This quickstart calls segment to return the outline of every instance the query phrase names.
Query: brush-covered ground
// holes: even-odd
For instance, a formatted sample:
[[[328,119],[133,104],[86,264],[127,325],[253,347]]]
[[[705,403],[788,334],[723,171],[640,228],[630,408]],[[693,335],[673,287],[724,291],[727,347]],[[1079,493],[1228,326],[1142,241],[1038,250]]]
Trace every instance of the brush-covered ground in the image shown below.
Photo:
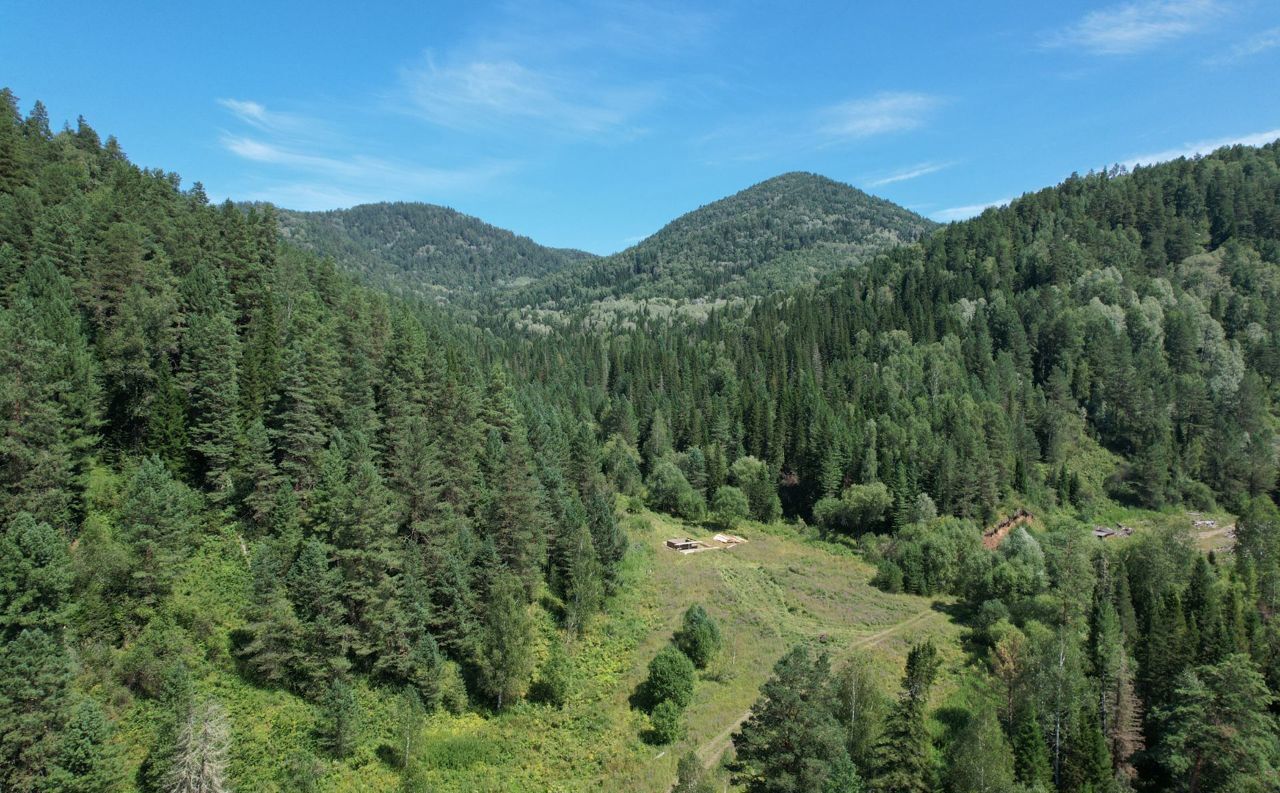
[[[619,592],[570,647],[577,681],[563,709],[526,701],[501,714],[439,712],[426,718],[411,750],[415,791],[667,791],[674,781],[677,758],[691,749],[727,784],[720,760],[776,660],[792,645],[805,641],[829,651],[836,665],[855,650],[870,654],[882,672],[885,691],[895,692],[909,645],[932,637],[948,661],[938,696],[952,689],[950,673],[962,663],[961,630],[943,611],[945,602],[907,595],[886,594],[869,585],[875,569],[844,548],[814,541],[790,526],[746,524],[736,530],[750,541],[736,548],[683,555],[664,548],[664,539],[677,536],[709,536],[713,531],[645,511],[624,518],[633,545],[625,561]],[[395,730],[395,693],[362,686],[356,691],[364,714],[357,750],[342,761],[315,750],[316,708],[290,693],[256,686],[238,675],[228,650],[230,633],[242,620],[249,580],[248,562],[239,539],[229,531],[211,536],[189,563],[171,605],[172,617],[190,639],[187,655],[199,692],[216,696],[227,708],[232,725],[231,778],[237,791],[291,791],[296,785],[290,770],[305,765],[315,769],[321,793],[405,790],[393,747],[404,740]],[[700,602],[721,627],[726,647],[718,660],[700,675],[687,716],[686,737],[675,745],[653,746],[643,741],[649,719],[629,704],[652,659],[669,640],[687,607]],[[116,739],[126,756],[141,765],[152,738],[153,703],[128,697],[103,680],[97,689],[121,716]],[[557,633],[549,618],[541,627],[544,655]]]

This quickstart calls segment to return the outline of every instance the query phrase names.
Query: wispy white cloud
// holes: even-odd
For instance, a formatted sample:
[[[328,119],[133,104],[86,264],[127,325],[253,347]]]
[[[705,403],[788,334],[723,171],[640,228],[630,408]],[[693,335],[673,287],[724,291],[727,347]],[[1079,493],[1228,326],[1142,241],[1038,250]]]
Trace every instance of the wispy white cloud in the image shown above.
[[[873,178],[864,183],[869,187],[880,187],[929,175],[951,167],[955,163],[949,162],[925,162]]]
[[[1075,24],[1045,36],[1045,46],[1075,49],[1098,55],[1127,55],[1146,51],[1202,30],[1225,11],[1223,3],[1218,0],[1142,0],[1090,12]]]
[[[1280,139],[1280,128],[1234,136],[1199,141],[1160,151],[1130,157],[1122,163],[1130,168],[1140,165],[1147,165],[1176,159],[1180,157],[1189,157],[1199,154],[1207,154],[1221,147],[1234,145],[1259,146]]]
[[[547,70],[536,69],[512,60],[473,60],[442,66],[429,56],[424,64],[400,71],[407,111],[440,126],[463,130],[495,128],[527,132],[530,122],[541,128],[582,136],[635,132],[630,125],[636,115],[657,101],[658,93],[653,87],[605,87]]]
[[[883,92],[870,97],[842,102],[822,109],[819,114],[820,123],[819,132],[832,139],[857,139],[920,128],[932,113],[941,103],[941,98],[929,94],[909,92]]]
[[[265,106],[255,101],[229,98],[218,99],[218,104],[233,114],[238,120],[265,132],[294,132],[304,126],[304,119],[294,114],[268,110]]]
[[[398,86],[387,99],[394,108],[446,129],[491,132],[522,138],[543,134],[574,139],[628,140],[644,132],[643,116],[674,93],[658,76],[672,63],[699,48],[716,29],[713,15],[675,3],[632,0],[512,0],[499,8],[480,30],[445,49],[425,52],[420,61],[402,67]],[[697,77],[686,74],[681,90]]]
[[[1262,31],[1238,43],[1223,54],[1210,58],[1205,61],[1211,65],[1223,65],[1238,62],[1276,48],[1280,46],[1280,27],[1274,27]]]
[[[1013,198],[1004,198],[995,201],[947,208],[931,213],[931,217],[936,221],[945,223],[967,219],[978,215],[987,209],[1006,205],[1011,202]]]
[[[709,151],[706,164],[740,163],[765,160],[783,154],[855,144],[871,138],[907,132],[927,126],[936,111],[948,102],[944,97],[920,92],[882,92],[866,97],[846,100],[805,111],[767,114],[752,118],[737,118],[693,139],[694,144]],[[919,173],[887,174],[888,181],[880,181],[870,186],[919,177],[950,164],[926,164]]]
[[[393,158],[384,158],[364,153],[354,144],[329,136],[310,138],[303,130],[324,126],[321,120],[274,112],[256,102],[241,100],[220,100],[220,104],[256,133],[223,133],[220,142],[224,149],[239,158],[262,167],[256,178],[274,182],[269,186],[250,191],[247,197],[257,200],[267,200],[298,209],[332,208],[370,200],[410,199],[439,201],[442,196],[481,189],[516,167],[511,162],[489,161],[454,167],[439,167]]]

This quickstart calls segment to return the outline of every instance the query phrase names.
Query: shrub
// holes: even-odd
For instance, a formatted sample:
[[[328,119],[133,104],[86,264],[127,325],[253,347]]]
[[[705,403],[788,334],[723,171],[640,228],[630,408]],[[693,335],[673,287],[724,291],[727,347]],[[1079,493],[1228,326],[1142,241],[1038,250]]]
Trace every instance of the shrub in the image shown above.
[[[734,528],[739,522],[749,516],[750,506],[746,495],[739,487],[725,485],[717,488],[713,497],[711,510],[714,520],[722,527],[727,530]]]
[[[656,744],[670,744],[680,739],[684,733],[683,708],[670,700],[664,700],[655,706],[650,717],[650,740]]]
[[[541,702],[558,708],[564,706],[573,682],[574,669],[572,660],[561,644],[557,643],[553,647],[549,656],[541,668],[538,679],[533,691],[534,698]]]
[[[690,520],[698,520],[705,511],[705,504],[701,494],[694,490],[676,464],[669,458],[664,458],[655,464],[648,483],[649,493],[649,504],[653,509]]]
[[[685,612],[682,627],[673,638],[674,643],[697,668],[705,669],[721,649],[723,641],[718,626],[705,611],[701,605],[695,604]]]
[[[708,775],[696,753],[690,751],[680,758],[677,768],[677,783],[670,793],[716,793],[717,787]]]
[[[439,706],[450,713],[457,715],[465,711],[470,704],[464,679],[460,667],[455,661],[445,660],[441,666],[439,678]]]
[[[826,533],[835,532],[857,534],[883,527],[894,501],[886,486],[881,481],[869,484],[855,484],[846,488],[839,499],[825,498],[819,501],[814,508],[815,519]]]
[[[881,563],[876,574],[871,583],[885,592],[895,594],[903,592],[903,571],[895,562],[886,560]]]
[[[650,662],[648,677],[644,686],[645,696],[651,707],[666,701],[674,702],[680,708],[686,707],[692,699],[695,677],[695,668],[689,658],[675,646],[668,645]]]
[[[781,503],[778,495],[776,479],[766,463],[752,456],[745,456],[735,461],[730,469],[730,475],[735,483],[745,494],[749,503],[752,517],[763,522],[770,522],[778,519],[781,514]]]

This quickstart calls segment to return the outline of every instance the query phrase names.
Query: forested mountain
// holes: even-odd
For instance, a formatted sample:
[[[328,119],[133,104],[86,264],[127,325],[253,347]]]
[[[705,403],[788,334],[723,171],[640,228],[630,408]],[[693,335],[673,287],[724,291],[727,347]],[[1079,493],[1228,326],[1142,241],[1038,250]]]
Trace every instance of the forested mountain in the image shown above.
[[[574,313],[601,299],[753,297],[690,322],[638,312],[619,322],[563,323],[530,335],[522,312],[493,312],[479,328],[425,299],[424,281],[385,291],[357,283],[362,253],[341,264],[288,242],[273,207],[209,205],[199,185],[135,166],[84,122],[55,133],[40,103],[24,116],[7,90],[0,99],[0,782],[4,791],[520,789],[533,775],[559,789],[609,789],[610,761],[674,764],[640,742],[679,746],[697,696],[742,689],[729,649],[740,628],[693,604],[674,615],[633,608],[658,560],[619,525],[618,512],[674,515],[681,532],[728,528],[808,546],[889,592],[950,596],[935,607],[968,628],[965,645],[912,647],[895,700],[884,688],[883,653],[834,669],[823,651],[854,651],[820,629],[782,658],[734,740],[737,756],[720,773],[747,791],[1089,791],[1270,791],[1280,767],[1280,513],[1276,508],[1280,314],[1280,144],[1078,177],[931,234],[921,219],[822,178],[790,174],[695,212],[618,257],[565,268],[515,293],[452,260],[433,271],[485,307],[535,304]],[[782,565],[744,595],[728,567],[710,568],[778,643],[795,639],[776,625]],[[1190,541],[1186,508],[1240,516],[1224,554],[1202,554]],[[571,714],[564,705],[596,679],[631,680],[626,645],[646,654],[637,690],[609,689]],[[1091,537],[1092,524],[1140,511],[1164,526],[1112,544]],[[814,613],[847,606],[795,564],[786,569]],[[988,549],[983,528],[1016,506],[1040,516]],[[678,791],[707,790],[703,755],[680,761]],[[592,750],[560,755],[550,729],[575,730]],[[596,739],[625,729],[626,748],[599,759]],[[809,265],[813,286],[779,274]],[[406,231],[394,250],[419,250]]]
[[[899,503],[927,492],[946,513],[988,520],[1009,497],[1047,498],[1059,476],[1083,475],[1081,497],[1109,497],[1153,507],[1176,502],[1241,504],[1275,486],[1274,397],[1280,364],[1280,270],[1280,176],[1276,147],[1229,149],[1210,157],[1137,170],[1080,176],[888,253],[829,279],[814,291],[760,300],[743,320],[732,314],[662,332],[659,323],[628,334],[569,331],[519,345],[522,374],[566,389],[563,398],[600,406],[603,426],[655,464],[669,448],[694,454],[713,488],[722,482],[727,463],[744,454],[760,459],[777,478],[787,511],[810,517],[816,502],[853,484],[886,483]],[[1087,470],[1077,453],[1098,446],[1119,460],[1113,470]]]
[[[361,275],[366,281],[396,293],[452,301],[473,299],[481,292],[503,292],[594,257],[582,251],[549,248],[445,207],[428,204],[398,202],[360,205],[349,209],[318,212],[278,211],[282,237],[297,246],[334,259],[346,271]]]
[[[581,262],[524,288],[503,302],[509,305],[528,305],[570,311],[584,304],[607,299],[636,301],[657,298],[698,301],[737,297],[752,297],[814,283],[824,274],[858,264],[900,243],[918,240],[936,224],[911,212],[844,184],[813,174],[788,172],[682,216],[633,247],[609,257]]]

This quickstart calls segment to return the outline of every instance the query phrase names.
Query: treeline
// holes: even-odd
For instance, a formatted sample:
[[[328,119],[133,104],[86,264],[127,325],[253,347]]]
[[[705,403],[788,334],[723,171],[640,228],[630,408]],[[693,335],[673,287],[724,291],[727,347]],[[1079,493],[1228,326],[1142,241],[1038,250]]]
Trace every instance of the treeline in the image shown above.
[[[108,734],[121,714],[141,707],[150,753],[136,780],[147,790],[223,790],[228,753],[227,715],[197,674],[209,668],[297,692],[317,705],[316,743],[338,757],[350,751],[356,682],[399,691],[416,709],[506,706],[527,693],[541,642],[534,632],[539,607],[572,632],[601,607],[625,548],[593,435],[570,413],[515,394],[501,367],[482,364],[473,339],[433,313],[356,286],[326,261],[281,245],[272,209],[210,206],[199,183],[183,191],[176,175],[134,167],[112,138],[105,142],[84,122],[55,133],[40,103],[24,118],[7,90],[0,97],[0,514],[0,787],[14,791],[113,791],[127,769]],[[218,616],[192,611],[191,588],[229,588],[208,601],[227,605]],[[229,547],[244,559],[229,563],[216,549]]]
[[[1151,507],[1174,503],[1236,507],[1275,488],[1274,397],[1280,358],[1280,146],[1230,148],[1203,158],[1078,177],[891,252],[807,291],[761,300],[748,312],[713,313],[705,323],[640,322],[637,330],[603,334],[593,327],[531,340],[511,334],[517,376],[542,382],[556,401],[585,406],[597,418],[608,448],[621,447],[651,477],[657,462],[650,451],[670,447],[704,499],[712,497],[732,461],[747,455],[766,464],[786,513],[813,519],[820,499],[844,499],[850,486],[885,486],[890,503],[862,522],[863,530],[905,525],[924,493],[940,513],[988,521],[1004,501],[1085,504],[1106,498]],[[865,491],[848,495],[854,501],[881,496]],[[826,517],[850,514],[828,503]]]

